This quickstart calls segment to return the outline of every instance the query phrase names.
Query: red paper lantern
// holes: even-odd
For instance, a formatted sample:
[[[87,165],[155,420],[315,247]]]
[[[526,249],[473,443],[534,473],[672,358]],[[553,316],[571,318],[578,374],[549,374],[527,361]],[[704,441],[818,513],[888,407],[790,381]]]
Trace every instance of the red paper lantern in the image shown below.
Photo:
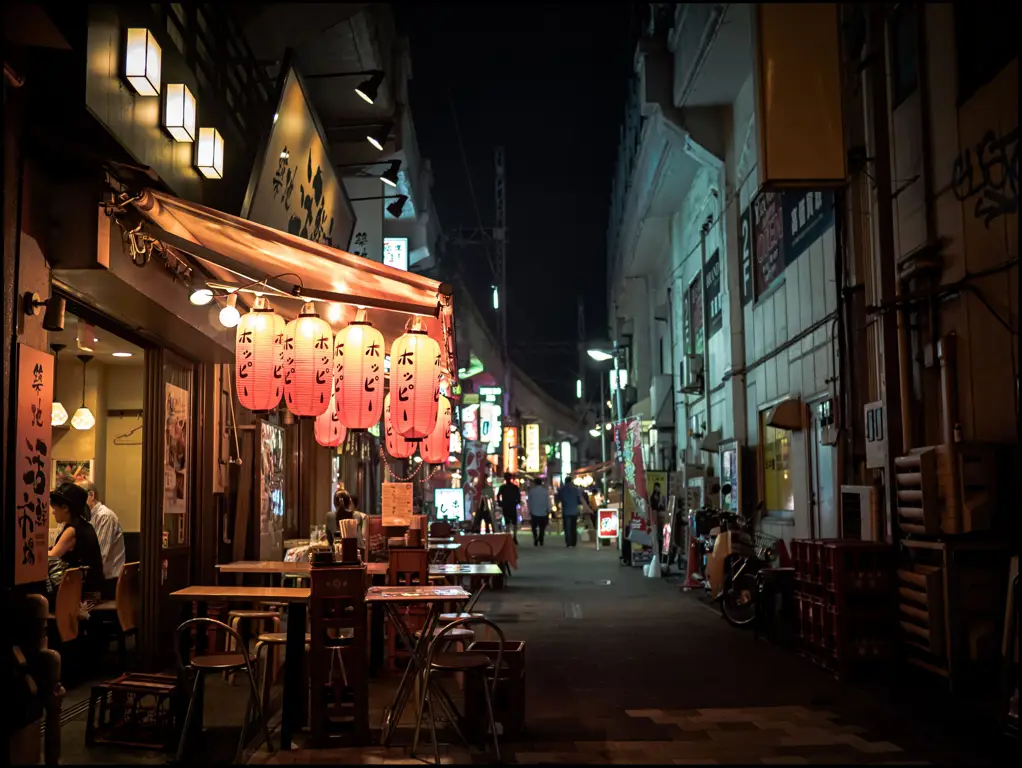
[[[316,417],[314,428],[315,439],[318,444],[325,447],[336,448],[343,444],[347,433],[345,426],[340,422],[333,397],[331,395],[327,411]]]
[[[314,303],[308,302],[303,307],[299,317],[287,324],[285,331],[285,371],[284,396],[288,408],[297,417],[317,417],[328,409],[333,391],[333,377],[331,372],[333,335],[329,324],[317,316]]]
[[[241,318],[236,329],[236,387],[239,401],[242,406],[254,412],[267,412],[273,410],[280,402],[284,389],[284,347],[285,323],[282,317],[272,311],[265,297],[256,297],[252,310]]]
[[[420,454],[424,462],[432,464],[447,464],[450,456],[450,430],[452,418],[452,411],[450,402],[447,397],[440,395],[439,399],[436,425],[432,433],[420,443]]]
[[[430,435],[436,423],[437,418],[441,369],[441,352],[439,344],[423,330],[419,321],[407,332],[396,340],[391,349],[391,367],[390,392],[394,396],[393,421],[395,431],[403,437],[420,440]]]
[[[382,333],[366,321],[366,311],[359,309],[354,321],[338,332],[334,345],[335,398],[340,422],[347,428],[364,430],[373,426],[381,420],[383,414],[385,345]]]
[[[390,404],[391,396],[389,392],[384,399],[384,430],[387,452],[392,458],[403,459],[410,458],[415,452],[419,442],[407,439],[397,434],[393,423]]]

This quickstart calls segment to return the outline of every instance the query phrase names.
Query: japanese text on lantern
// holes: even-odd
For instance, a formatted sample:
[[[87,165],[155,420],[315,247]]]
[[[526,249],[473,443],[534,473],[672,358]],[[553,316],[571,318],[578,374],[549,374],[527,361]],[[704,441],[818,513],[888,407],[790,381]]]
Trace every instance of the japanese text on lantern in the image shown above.
[[[16,585],[46,580],[48,567],[47,562],[50,457],[52,433],[51,422],[53,375],[53,356],[22,344],[19,349],[17,432],[17,463],[15,485],[15,566],[14,581]]]

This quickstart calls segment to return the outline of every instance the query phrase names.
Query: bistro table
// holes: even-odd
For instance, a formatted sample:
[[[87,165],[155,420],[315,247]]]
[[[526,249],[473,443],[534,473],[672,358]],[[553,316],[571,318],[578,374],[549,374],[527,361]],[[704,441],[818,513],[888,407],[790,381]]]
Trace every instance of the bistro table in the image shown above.
[[[171,593],[170,598],[184,602],[182,613],[182,622],[192,617],[192,603],[199,603],[199,615],[205,613],[204,604],[211,602],[244,603],[271,601],[288,604],[284,691],[280,736],[281,750],[290,750],[292,733],[300,729],[304,722],[307,698],[304,684],[306,617],[308,603],[311,597],[311,588],[225,586],[192,586]],[[181,659],[189,659],[185,634],[182,638]],[[198,644],[204,643],[204,635],[200,634]]]
[[[460,543],[454,543],[453,539],[448,541],[437,541],[437,543],[429,543],[428,548],[430,563],[437,563],[446,562],[452,554],[462,546]]]
[[[309,574],[311,567],[309,562],[257,561],[235,561],[237,562],[219,564],[215,566],[219,573],[242,574],[273,575],[296,574]],[[386,575],[388,568],[388,562],[369,562],[364,564],[369,576]]]
[[[381,604],[393,623],[397,632],[407,647],[411,649],[410,657],[392,704],[385,709],[381,730],[381,744],[386,747],[399,723],[411,693],[415,677],[425,671],[427,651],[442,612],[444,603],[466,603],[471,595],[461,586],[394,586],[390,587],[372,587],[366,593],[366,603]],[[420,637],[415,641],[398,607],[412,604],[428,604],[429,609]],[[435,684],[438,698],[452,715],[452,723],[457,731],[456,717],[457,711],[444,690]]]

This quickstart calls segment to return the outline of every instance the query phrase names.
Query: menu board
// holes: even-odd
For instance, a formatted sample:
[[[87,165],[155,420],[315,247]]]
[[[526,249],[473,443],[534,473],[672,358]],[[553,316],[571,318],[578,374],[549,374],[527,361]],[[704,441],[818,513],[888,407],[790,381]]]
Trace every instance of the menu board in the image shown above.
[[[410,526],[413,514],[413,486],[410,482],[402,483],[382,483],[382,522],[384,526],[405,527]]]

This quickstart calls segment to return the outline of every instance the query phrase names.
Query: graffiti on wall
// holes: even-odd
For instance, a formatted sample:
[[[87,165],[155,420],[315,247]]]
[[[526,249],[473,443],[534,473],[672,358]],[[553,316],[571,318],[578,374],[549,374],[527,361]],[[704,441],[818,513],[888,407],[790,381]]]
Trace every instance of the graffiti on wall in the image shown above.
[[[962,202],[975,198],[973,216],[983,220],[987,228],[1000,216],[1014,214],[1018,212],[1018,149],[1019,129],[1017,127],[1008,134],[999,137],[992,129],[986,131],[980,141],[973,147],[966,147],[954,161],[952,172],[952,185],[956,199]]]

